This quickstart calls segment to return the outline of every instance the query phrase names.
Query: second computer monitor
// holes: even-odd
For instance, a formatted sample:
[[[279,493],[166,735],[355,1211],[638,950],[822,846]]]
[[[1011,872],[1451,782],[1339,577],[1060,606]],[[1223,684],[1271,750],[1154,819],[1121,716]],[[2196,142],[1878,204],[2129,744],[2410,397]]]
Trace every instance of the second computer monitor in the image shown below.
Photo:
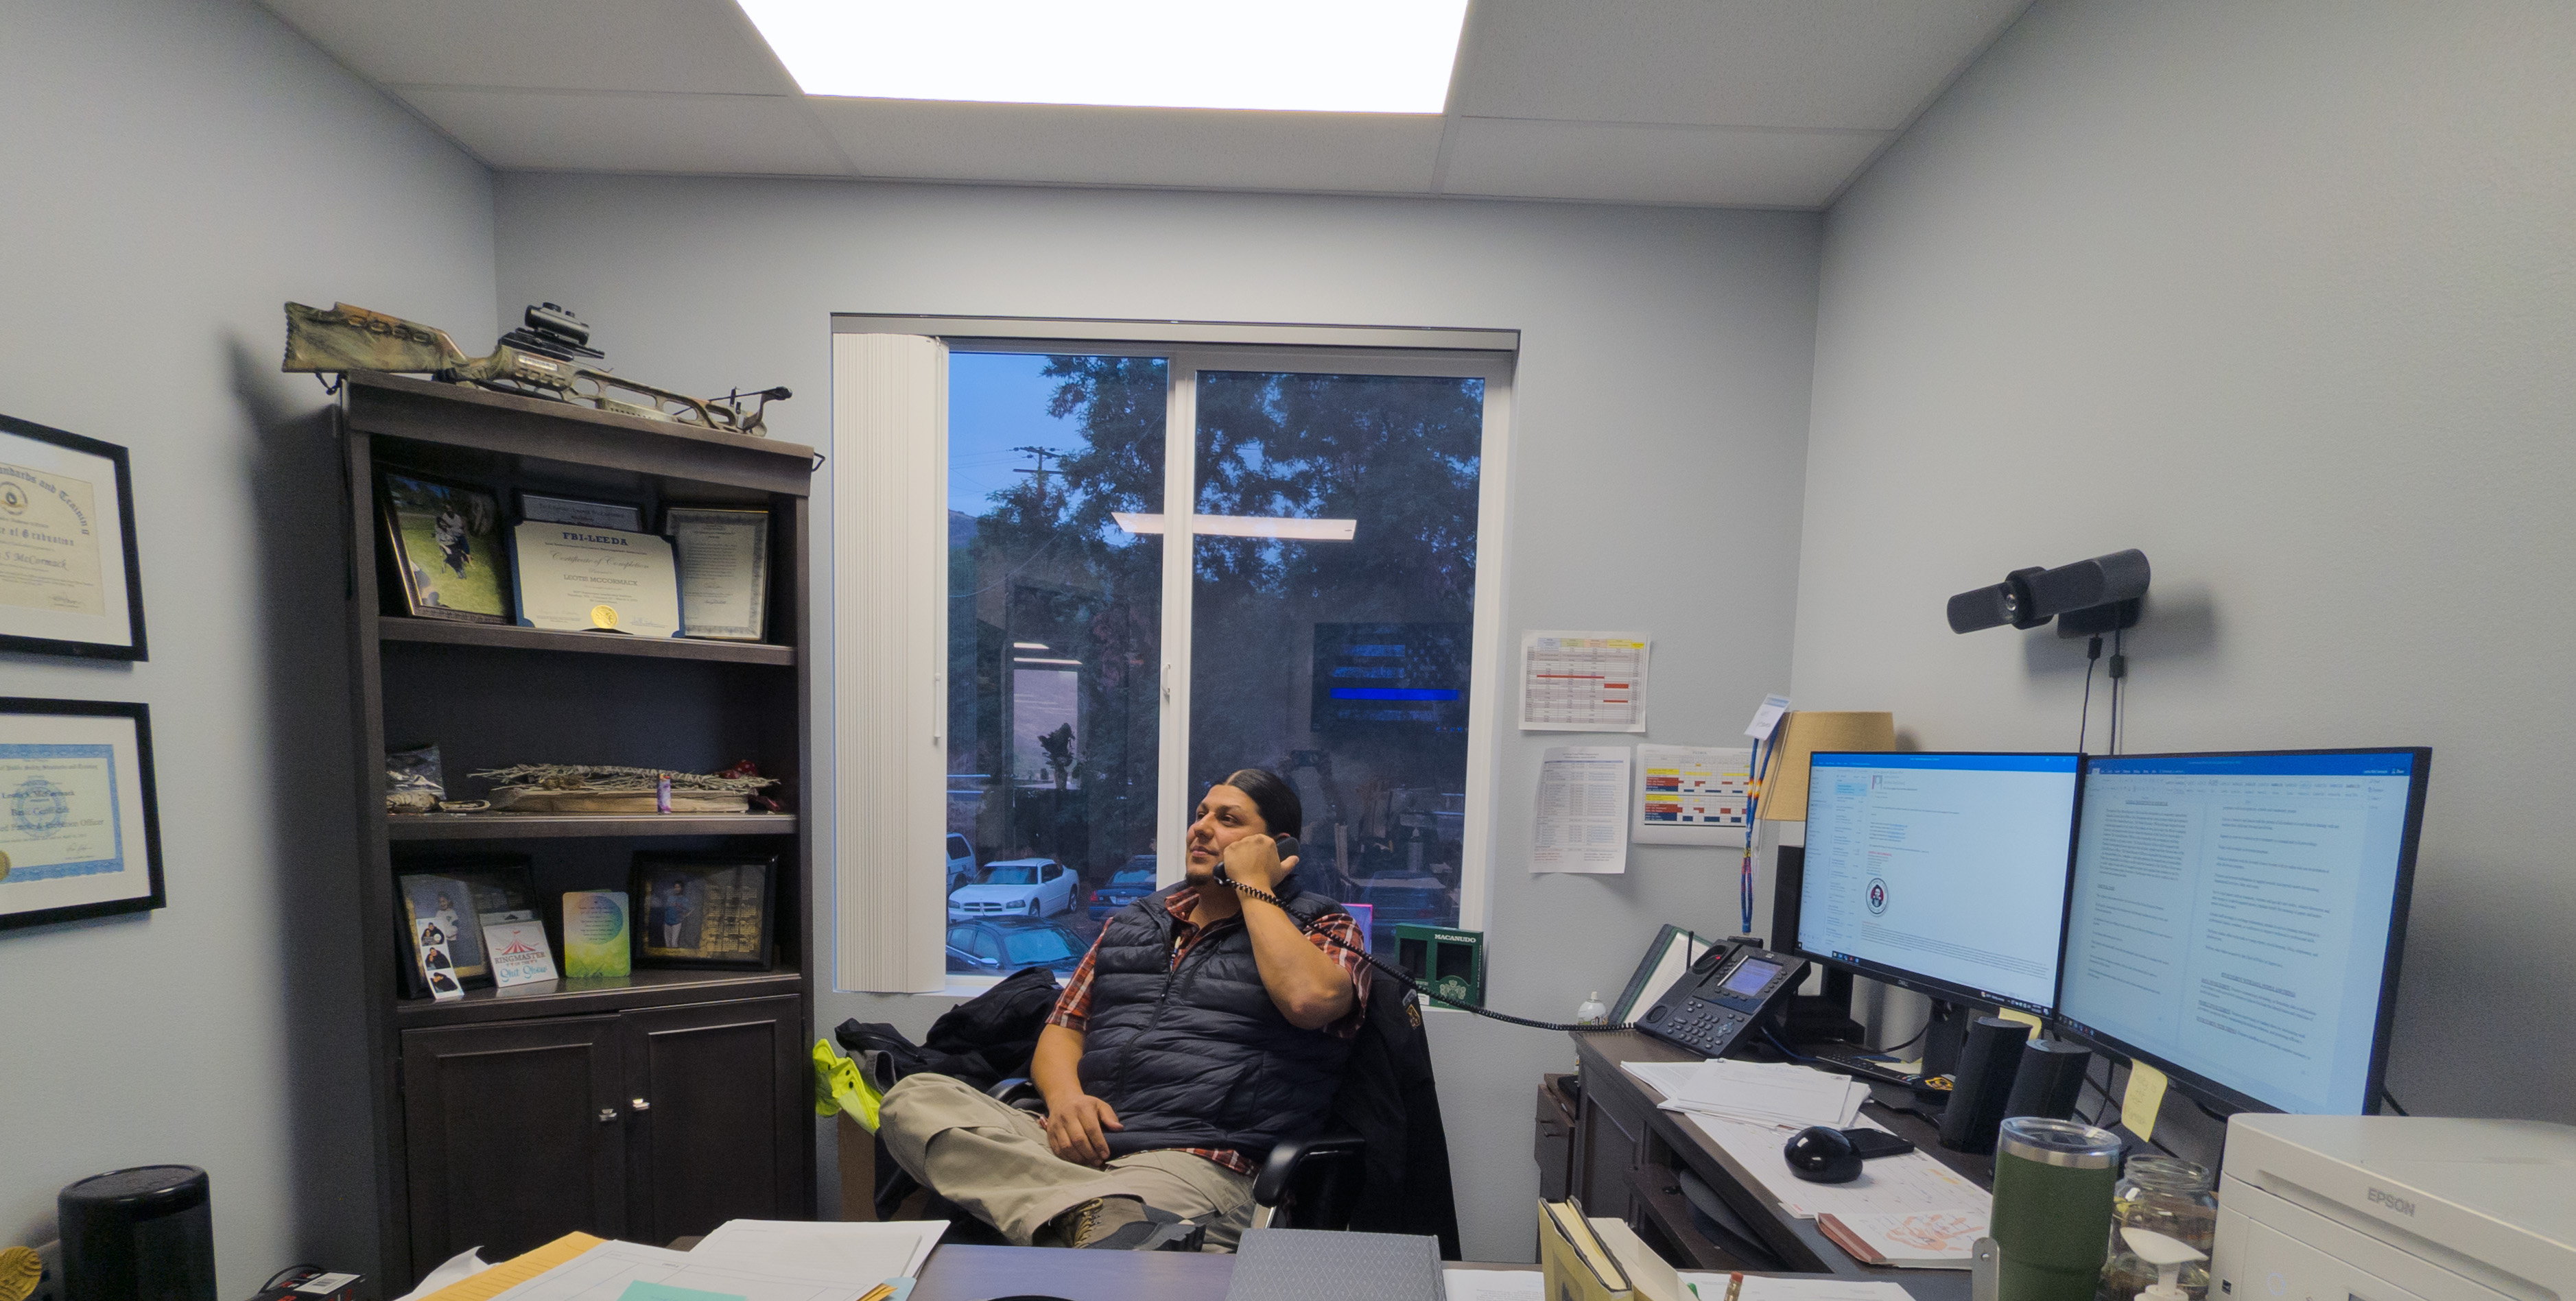
[[[1926,994],[2047,1013],[2052,1009],[2063,932],[2081,762],[2074,753],[1940,753],[1820,752],[1812,755],[1797,946],[1802,953]]]

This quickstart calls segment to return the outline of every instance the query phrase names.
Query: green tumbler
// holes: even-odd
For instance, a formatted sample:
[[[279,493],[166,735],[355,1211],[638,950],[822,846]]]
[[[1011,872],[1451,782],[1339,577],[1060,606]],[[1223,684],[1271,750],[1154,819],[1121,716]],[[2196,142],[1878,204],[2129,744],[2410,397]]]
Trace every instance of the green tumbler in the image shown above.
[[[2086,1124],[2038,1117],[2012,1117],[2002,1122],[1996,1151],[1991,1230],[1999,1258],[1999,1301],[2092,1301],[2103,1262],[2123,1144],[2115,1134]]]

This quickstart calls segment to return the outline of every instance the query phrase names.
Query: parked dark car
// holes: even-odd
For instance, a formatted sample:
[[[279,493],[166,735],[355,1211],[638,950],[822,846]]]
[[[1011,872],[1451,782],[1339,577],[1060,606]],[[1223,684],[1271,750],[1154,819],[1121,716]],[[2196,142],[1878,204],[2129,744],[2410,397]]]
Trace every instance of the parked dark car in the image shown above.
[[[1142,854],[1133,857],[1117,871],[1103,887],[1090,893],[1088,909],[1089,916],[1095,920],[1105,920],[1133,901],[1152,893],[1156,888],[1157,854]]]
[[[1090,946],[1062,923],[1025,917],[949,922],[946,953],[951,972],[1001,975],[1035,966],[1069,975],[1078,965]]]

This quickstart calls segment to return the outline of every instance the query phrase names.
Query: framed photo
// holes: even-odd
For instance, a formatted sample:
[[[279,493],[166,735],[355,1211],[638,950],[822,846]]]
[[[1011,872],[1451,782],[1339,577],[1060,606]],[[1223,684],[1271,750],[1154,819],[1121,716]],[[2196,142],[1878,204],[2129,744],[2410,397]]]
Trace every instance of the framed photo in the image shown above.
[[[0,414],[0,544],[0,650],[131,661],[148,659],[127,448]]]
[[[675,547],[680,610],[680,634],[685,637],[759,642],[765,636],[765,599],[769,575],[770,514],[765,510],[672,506],[664,511],[664,531]]]
[[[633,932],[637,966],[766,968],[771,964],[773,949],[773,886],[778,872],[775,855],[685,854],[643,850],[635,855],[631,884],[632,905],[638,924]]]
[[[140,703],[0,698],[0,930],[159,909],[166,904],[148,707]]]
[[[521,491],[517,495],[520,520],[525,521],[571,524],[633,532],[645,530],[645,510],[640,504],[602,502]]]
[[[416,997],[429,992],[418,983],[427,973],[421,969],[423,954],[414,952],[424,920],[435,925],[444,939],[455,976],[465,980],[489,975],[489,963],[480,939],[485,926],[503,923],[542,922],[529,857],[519,854],[487,854],[407,863],[397,876],[401,931],[406,938],[403,951],[412,958],[412,994]]]
[[[412,616],[495,624],[513,623],[499,503],[496,494],[393,467],[379,471],[379,505],[408,614]]]

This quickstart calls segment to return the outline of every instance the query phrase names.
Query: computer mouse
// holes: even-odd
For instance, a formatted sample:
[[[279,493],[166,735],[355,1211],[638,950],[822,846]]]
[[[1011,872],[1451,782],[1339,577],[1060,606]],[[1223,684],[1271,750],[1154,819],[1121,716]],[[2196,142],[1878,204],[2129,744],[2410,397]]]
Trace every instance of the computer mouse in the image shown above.
[[[1838,1129],[1825,1126],[1811,1126],[1791,1136],[1784,1145],[1783,1156],[1792,1173],[1803,1180],[1822,1183],[1850,1182],[1862,1173],[1863,1161],[1851,1139]]]

